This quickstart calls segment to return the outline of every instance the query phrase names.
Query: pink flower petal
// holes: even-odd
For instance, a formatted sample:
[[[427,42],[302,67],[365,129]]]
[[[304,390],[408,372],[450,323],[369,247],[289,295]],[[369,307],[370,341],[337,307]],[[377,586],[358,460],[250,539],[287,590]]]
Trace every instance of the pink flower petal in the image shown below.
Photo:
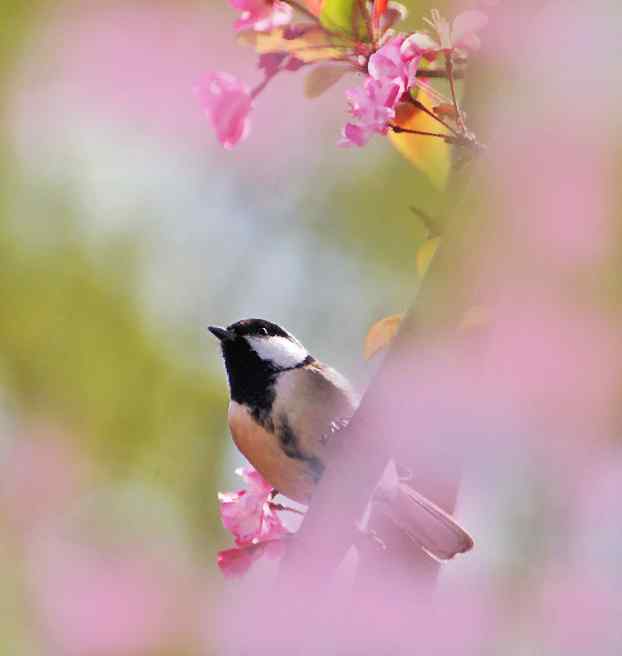
[[[347,123],[342,130],[342,138],[338,141],[337,145],[341,147],[349,147],[353,146],[362,147],[367,143],[372,133],[360,126],[352,123]]]
[[[242,477],[249,489],[236,492],[226,492],[218,494],[220,509],[221,519],[225,528],[231,532],[238,546],[243,546],[259,540],[276,539],[288,534],[279,517],[272,509],[269,502],[273,489],[254,468],[250,467],[236,470],[237,474]]]
[[[415,57],[423,56],[428,59],[435,58],[439,50],[439,46],[430,35],[423,32],[416,32],[411,35],[402,43],[401,50],[402,59],[409,60]]]
[[[246,467],[244,468],[238,468],[235,473],[242,478],[249,488],[249,493],[257,495],[268,495],[272,492],[273,488],[253,467]]]
[[[357,120],[359,124],[349,123],[343,129],[339,146],[362,146],[366,144],[373,133],[386,134],[389,122],[395,117],[395,109],[405,91],[415,84],[419,57],[417,53],[404,57],[401,50],[404,39],[401,35],[390,40],[371,56],[368,63],[369,76],[365,80],[363,86],[346,91],[350,112]]]
[[[264,546],[260,544],[252,544],[245,547],[237,547],[220,551],[217,558],[217,564],[223,574],[227,577],[237,577],[246,573],[252,564],[261,554]]]
[[[378,80],[399,78],[403,78],[405,64],[401,57],[400,48],[404,38],[400,36],[389,41],[377,51],[369,58],[368,69],[369,75],[373,78]]]
[[[291,6],[278,0],[271,2],[264,0],[229,0],[232,7],[241,12],[240,18],[234,23],[234,28],[238,31],[250,29],[261,32],[270,31],[275,28],[289,24],[293,15],[293,10]]]
[[[244,575],[249,569],[253,563],[264,555],[273,560],[277,559],[283,556],[286,546],[285,541],[280,539],[262,541],[240,547],[223,550],[218,553],[217,563],[224,576],[228,578],[235,578]]]
[[[196,89],[203,108],[219,140],[225,148],[229,149],[246,138],[250,127],[249,114],[252,108],[252,99],[248,87],[234,76],[226,73],[208,73],[199,84]]]

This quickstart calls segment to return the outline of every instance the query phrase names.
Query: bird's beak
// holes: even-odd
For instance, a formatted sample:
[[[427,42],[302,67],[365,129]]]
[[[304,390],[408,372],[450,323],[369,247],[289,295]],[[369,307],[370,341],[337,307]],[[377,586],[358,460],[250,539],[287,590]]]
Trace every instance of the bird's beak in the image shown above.
[[[225,328],[220,327],[216,326],[209,326],[208,329],[211,333],[221,341],[225,341],[234,339],[233,333]]]

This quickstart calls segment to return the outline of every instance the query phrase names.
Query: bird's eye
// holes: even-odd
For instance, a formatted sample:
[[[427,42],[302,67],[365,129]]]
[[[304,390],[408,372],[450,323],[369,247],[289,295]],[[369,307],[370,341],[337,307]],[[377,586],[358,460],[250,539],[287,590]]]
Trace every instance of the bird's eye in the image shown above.
[[[259,332],[260,332],[261,335],[263,335],[267,336],[268,334],[268,332],[266,328],[264,327],[262,327]]]

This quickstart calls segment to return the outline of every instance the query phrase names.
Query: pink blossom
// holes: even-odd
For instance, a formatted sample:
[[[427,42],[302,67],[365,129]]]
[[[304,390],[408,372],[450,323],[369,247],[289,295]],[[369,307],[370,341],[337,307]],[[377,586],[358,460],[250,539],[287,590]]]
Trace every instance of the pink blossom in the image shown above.
[[[424,32],[416,32],[412,34],[402,43],[401,50],[402,55],[407,58],[412,57],[424,57],[431,61],[435,59],[439,51],[439,46],[433,38],[428,34]]]
[[[220,511],[221,517],[224,527],[232,533],[238,546],[247,545],[260,540],[281,538],[287,531],[276,514],[270,507],[269,498],[273,489],[254,468],[249,468],[239,469],[235,472],[243,478],[249,489],[233,492],[219,493]]]
[[[381,81],[368,77],[365,81],[363,86],[348,90],[346,94],[350,107],[350,113],[358,120],[360,124],[348,123],[342,131],[342,139],[337,143],[341,146],[362,146],[366,144],[374,133],[386,135],[388,122],[395,117],[395,107],[404,90],[403,84],[400,79]]]
[[[247,489],[236,492],[219,493],[220,511],[223,524],[234,536],[236,547],[218,552],[218,565],[225,576],[239,576],[246,572],[253,562],[265,553],[275,557],[280,554],[280,540],[289,533],[269,503],[273,488],[251,467],[236,469],[237,474],[242,477],[247,485]]]
[[[342,138],[338,143],[338,145],[343,147],[354,146],[362,147],[367,143],[372,134],[372,130],[367,129],[353,123],[347,123],[342,130]]]
[[[57,653],[72,656],[88,654],[125,654],[162,653],[174,648],[189,629],[188,620],[193,603],[188,574],[175,560],[155,557],[138,548],[110,551],[68,542],[55,536],[37,542],[31,554],[29,572],[34,611],[44,634],[50,643],[58,647]]]
[[[264,555],[270,558],[278,558],[283,554],[284,546],[283,541],[279,539],[272,539],[220,551],[218,555],[217,563],[223,575],[230,578],[239,577],[246,573],[254,562]]]
[[[225,148],[230,149],[245,138],[248,134],[250,125],[249,114],[252,107],[252,98],[248,86],[229,73],[208,73],[197,86],[196,92],[211,124],[219,140]]]
[[[405,90],[413,86],[416,80],[418,57],[412,56],[406,57],[401,51],[401,47],[404,40],[402,36],[397,36],[389,41],[372,55],[369,59],[368,66],[369,75],[376,80],[391,80],[400,79]]]
[[[476,33],[485,27],[488,21],[487,15],[480,11],[472,10],[463,12],[456,16],[451,25],[440,14],[437,10],[432,10],[430,19],[424,18],[435,34],[436,39],[424,32],[415,32],[404,41],[401,47],[402,57],[422,56],[429,60],[433,60],[439,52],[457,49],[464,50],[477,50],[480,46],[480,40]]]
[[[13,529],[24,537],[40,524],[64,509],[74,499],[81,489],[85,478],[86,467],[69,442],[46,428],[36,430],[34,438],[20,437],[10,449],[0,468],[0,515],[4,515]]]
[[[344,128],[338,146],[364,146],[374,133],[386,135],[389,121],[395,118],[395,109],[401,97],[415,82],[418,61],[417,57],[406,58],[402,56],[400,49],[404,37],[398,36],[388,42],[370,57],[368,65],[369,74],[362,87],[351,89],[346,92],[351,114],[358,120],[358,124],[349,122]]]
[[[293,13],[292,7],[284,2],[277,0],[273,1],[267,0],[230,0],[230,3],[233,8],[241,12],[240,16],[234,24],[234,28],[238,31],[250,29],[257,31],[269,31],[277,27],[287,25],[291,20]]]

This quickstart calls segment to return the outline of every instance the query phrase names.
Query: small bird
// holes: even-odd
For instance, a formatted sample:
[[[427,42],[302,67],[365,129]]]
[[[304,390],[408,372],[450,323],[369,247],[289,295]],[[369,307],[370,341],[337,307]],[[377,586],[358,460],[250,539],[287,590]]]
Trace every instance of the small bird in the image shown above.
[[[282,494],[296,501],[307,504],[327,464],[326,439],[338,439],[338,427],[355,413],[359,400],[348,380],[333,368],[315,359],[293,335],[274,323],[260,319],[245,319],[225,327],[209,326],[210,332],[219,339],[227,373],[231,397],[228,414],[229,427],[236,446],[266,481]],[[473,547],[473,539],[455,520],[435,504],[401,481],[392,493],[387,512],[397,525],[428,553],[437,559],[446,560]]]

